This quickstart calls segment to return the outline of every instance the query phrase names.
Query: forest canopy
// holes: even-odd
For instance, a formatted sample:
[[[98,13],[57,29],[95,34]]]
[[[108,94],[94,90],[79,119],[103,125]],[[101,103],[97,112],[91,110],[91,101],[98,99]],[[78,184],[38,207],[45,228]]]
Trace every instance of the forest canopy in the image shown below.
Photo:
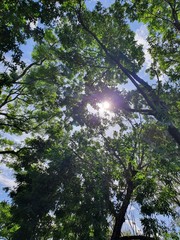
[[[180,2],[176,0],[109,1],[105,6],[105,1],[63,0],[56,1],[40,0],[21,0],[17,1],[3,0],[0,3],[0,59],[1,63],[0,82],[0,120],[1,164],[12,170],[16,184],[14,188],[4,188],[11,201],[0,201],[0,239],[15,240],[99,240],[142,239],[146,240],[165,239],[179,239],[179,210],[180,200],[179,196],[180,144],[180,37]],[[148,49],[138,42],[134,27],[143,26],[147,31],[146,42]],[[26,51],[30,50],[29,41],[34,44],[30,59],[25,58]],[[146,63],[147,55],[150,56],[150,64]],[[128,223],[131,230],[123,230]],[[132,205],[136,210],[133,216]]]

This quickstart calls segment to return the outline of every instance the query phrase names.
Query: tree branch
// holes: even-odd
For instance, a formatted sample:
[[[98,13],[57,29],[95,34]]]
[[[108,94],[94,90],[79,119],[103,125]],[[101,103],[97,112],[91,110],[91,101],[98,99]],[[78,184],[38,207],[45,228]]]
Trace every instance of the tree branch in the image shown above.
[[[124,236],[119,238],[119,240],[136,240],[134,239],[141,240],[157,240],[157,237],[156,239],[152,237],[149,237],[140,235],[136,235],[134,236]]]
[[[4,100],[0,105],[0,109],[1,108],[6,105],[6,104],[11,102],[15,100],[17,97],[18,99],[18,97],[22,92],[24,88],[23,87],[19,87],[19,89],[13,89],[15,88],[10,89],[9,93],[8,94]],[[11,100],[10,97],[14,96],[12,95],[15,95]]]
[[[12,128],[14,128],[23,132],[27,133],[27,130],[24,129],[20,127],[15,124],[1,123],[0,122],[0,126],[6,126]]]
[[[107,149],[110,153],[114,155],[114,156],[119,162],[122,166],[125,172],[127,172],[127,168],[125,164],[124,163],[123,159],[120,158],[120,157],[116,152],[114,148],[110,147],[109,141],[108,141],[106,137],[105,139],[105,136],[101,133],[102,138],[104,139],[105,145],[107,148]]]
[[[134,109],[131,108],[127,109],[128,112],[137,113],[135,112],[144,114],[149,115],[153,115],[154,117],[154,111],[147,109]]]
[[[22,148],[16,151],[12,150],[6,150],[2,151],[4,150],[0,151],[0,154],[9,154],[18,155],[22,150],[27,149],[34,149],[30,147],[25,147],[23,148]]]
[[[34,62],[32,63],[24,69],[24,70],[20,75],[16,77],[15,82],[22,78],[28,71],[30,68],[36,65],[37,66],[42,65],[42,63],[47,59],[45,58],[43,59],[39,62]]]
[[[114,56],[110,54],[108,50],[95,34],[85,25],[81,15],[80,9],[78,12],[77,10],[78,18],[78,19],[85,31],[87,31],[97,42],[103,50],[108,57],[110,57],[119,68],[131,81],[135,86],[141,95],[142,95],[149,106],[154,111],[154,115],[158,121],[163,122],[164,122],[164,117],[168,119],[166,123],[168,127],[168,131],[175,141],[180,145],[180,133],[179,131],[171,122],[168,115],[168,110],[165,103],[160,101],[159,97],[155,93],[151,86],[147,83],[134,72],[132,72],[125,68]],[[176,134],[175,132],[172,128],[176,129]],[[160,112],[158,112],[162,110],[163,114]]]
[[[78,16],[78,19],[81,24],[86,31],[94,38],[104,51],[107,56],[115,62],[115,64],[117,64],[119,68],[132,82],[145,99],[149,106],[154,110],[155,110],[154,104],[150,101],[147,95],[136,82],[137,80],[141,85],[143,85],[148,91],[152,91],[152,89],[144,80],[139,77],[133,72],[131,72],[124,67],[114,56],[110,54],[108,50],[105,46],[93,32],[85,25],[81,15],[81,12],[79,11],[77,12]],[[136,78],[136,81],[135,80]]]
[[[178,31],[180,31],[180,22],[178,18],[177,10],[175,8],[175,3],[174,1],[174,6],[170,1],[166,0],[164,1],[170,6],[172,14],[172,17],[174,21],[173,24]]]

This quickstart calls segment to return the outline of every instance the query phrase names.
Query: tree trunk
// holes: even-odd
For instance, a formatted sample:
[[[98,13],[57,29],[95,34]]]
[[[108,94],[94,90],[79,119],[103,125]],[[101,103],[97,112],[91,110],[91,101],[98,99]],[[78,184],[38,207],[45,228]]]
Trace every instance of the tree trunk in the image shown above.
[[[168,131],[169,133],[180,146],[180,133],[177,128],[176,128],[172,125],[171,124],[168,128]]]
[[[130,179],[128,183],[127,192],[125,198],[119,211],[115,219],[115,223],[113,231],[111,238],[111,240],[119,240],[121,234],[121,230],[122,226],[125,221],[125,215],[127,211],[127,209],[129,205],[133,191],[133,183]]]

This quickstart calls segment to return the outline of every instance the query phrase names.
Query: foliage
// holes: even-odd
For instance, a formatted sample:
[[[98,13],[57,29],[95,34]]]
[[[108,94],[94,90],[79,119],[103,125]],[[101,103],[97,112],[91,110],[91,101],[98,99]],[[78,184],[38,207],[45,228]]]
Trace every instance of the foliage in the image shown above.
[[[135,0],[131,2],[127,8],[127,12],[132,20],[138,20],[146,23],[149,30],[149,35],[147,39],[150,46],[149,51],[153,59],[153,63],[151,69],[151,73],[153,77],[160,74],[160,72],[164,73],[168,76],[170,81],[178,81],[179,77],[178,73],[179,71],[179,37],[178,37],[180,30],[180,17],[179,2],[175,0],[171,1],[142,1],[140,2]],[[125,4],[126,6],[129,4]]]
[[[55,6],[55,1],[51,1],[51,4],[47,1],[36,1],[32,0],[24,1],[14,1],[14,2],[7,0],[2,0],[0,4],[1,14],[1,21],[0,29],[1,33],[0,46],[0,60],[6,65],[11,68],[16,69],[19,65],[19,67],[24,68],[25,64],[22,59],[22,55],[23,53],[20,46],[21,44],[25,44],[27,39],[32,38],[37,42],[42,41],[44,34],[44,30],[42,26],[38,26],[38,20],[42,24],[46,24],[50,25],[52,23],[53,19],[57,17],[58,10]],[[12,62],[10,63],[6,58],[6,54],[11,51]]]
[[[13,223],[12,220],[11,205],[6,202],[1,202],[0,205],[0,237],[2,237],[4,239],[12,239],[12,237],[14,233],[19,227],[18,225]]]
[[[2,74],[0,106],[0,126],[2,133],[16,137],[27,132],[28,136],[20,145],[8,140],[5,135],[1,138],[2,148],[1,153],[7,156],[7,165],[14,170],[17,187],[9,192],[13,206],[5,206],[12,231],[11,239],[69,239],[73,240],[94,239],[106,239],[117,240],[121,235],[123,225],[127,216],[127,209],[132,202],[139,205],[144,239],[158,239],[159,235],[167,237],[175,233],[158,221],[159,215],[177,219],[179,172],[179,153],[180,135],[179,131],[178,62],[178,22],[173,22],[175,16],[172,10],[178,7],[178,2],[172,5],[171,1],[158,2],[152,1],[117,1],[109,7],[105,9],[99,1],[91,12],[83,1],[19,1],[11,5],[9,1],[2,1],[2,23],[6,17],[8,26],[3,30],[10,34],[9,40],[4,39],[1,43],[1,61],[12,69]],[[153,63],[149,71],[151,77],[157,77],[157,82],[154,86],[137,75],[144,62],[143,48],[135,40],[135,33],[130,29],[129,21],[139,20],[147,23],[149,31],[148,39]],[[36,45],[32,54],[32,63],[25,67],[21,61],[20,44],[24,43],[29,37],[33,37]],[[98,103],[109,100],[111,106],[109,110],[101,114]],[[10,49],[14,53],[12,66],[3,57]],[[42,28],[31,29],[30,24],[38,19],[44,24]],[[122,85],[131,82],[137,89],[123,90]],[[167,81],[161,82],[160,74],[166,74]],[[160,12],[165,16],[154,18]],[[7,229],[3,228],[3,234],[7,236]],[[173,18],[170,22],[163,19]],[[19,28],[13,28],[17,24]],[[17,70],[16,66],[22,68]],[[170,61],[174,57],[174,62]],[[12,215],[8,215],[10,210]]]

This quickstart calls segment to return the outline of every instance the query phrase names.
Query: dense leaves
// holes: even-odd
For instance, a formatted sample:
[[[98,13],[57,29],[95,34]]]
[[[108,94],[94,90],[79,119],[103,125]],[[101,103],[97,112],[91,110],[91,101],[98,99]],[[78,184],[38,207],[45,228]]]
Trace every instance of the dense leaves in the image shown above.
[[[157,239],[161,236],[177,238],[176,229],[168,229],[167,224],[159,221],[158,216],[169,217],[172,221],[178,219],[177,210],[179,203],[178,193],[179,189],[179,147],[180,141],[179,124],[178,61],[179,57],[178,40],[178,3],[171,1],[156,2],[152,1],[116,1],[106,9],[99,1],[91,12],[83,1],[19,1],[11,5],[8,1],[2,1],[2,30],[11,35],[8,40],[3,38],[1,42],[1,61],[11,69],[2,73],[0,107],[0,123],[3,160],[13,169],[17,185],[14,189],[7,189],[12,201],[11,206],[3,203],[6,217],[2,226],[2,236],[8,239],[69,239],[73,240],[96,239],[133,239],[133,236],[123,236],[122,227],[129,217],[129,205],[134,204],[138,205],[143,234],[138,239]],[[145,59],[142,46],[135,41],[135,33],[130,29],[129,21],[142,21],[148,25],[149,33],[148,37],[149,47],[153,62],[148,72],[152,78],[158,78],[154,86],[137,73],[141,70]],[[22,53],[19,47],[31,36],[36,43],[32,55],[32,63],[25,66],[21,60]],[[2,56],[13,50],[12,63]],[[22,134],[22,142],[10,141],[7,134],[15,139]],[[101,109],[104,101],[109,101],[109,109]],[[38,20],[42,23],[41,27],[31,28]],[[10,227],[10,234],[6,232],[8,223]],[[134,85],[134,89],[129,89],[129,83]],[[153,17],[161,13],[162,17]],[[164,73],[165,80],[161,78]]]
[[[27,39],[32,38],[38,42],[43,40],[44,32],[42,24],[45,24],[50,25],[54,19],[58,16],[58,8],[55,7],[55,1],[36,1],[32,0],[24,1],[14,1],[14,2],[7,0],[2,0],[0,4],[1,13],[0,24],[1,39],[0,40],[0,60],[6,65],[13,68],[17,68],[18,66],[23,68],[25,64],[22,59],[22,55],[23,53],[20,46],[21,44],[25,44]],[[9,62],[6,58],[6,54],[11,51],[12,62]],[[39,26],[38,21],[42,25]]]
[[[144,21],[142,22],[146,23],[149,31],[149,35],[147,39],[149,44],[149,51],[152,56],[153,63],[150,69],[151,76],[155,77],[153,76],[164,74],[168,75],[168,80],[174,82],[179,80],[179,45],[180,23],[180,8],[179,1],[174,0],[172,1],[140,1],[142,2],[134,0],[129,4],[125,3],[127,15],[133,20]]]

